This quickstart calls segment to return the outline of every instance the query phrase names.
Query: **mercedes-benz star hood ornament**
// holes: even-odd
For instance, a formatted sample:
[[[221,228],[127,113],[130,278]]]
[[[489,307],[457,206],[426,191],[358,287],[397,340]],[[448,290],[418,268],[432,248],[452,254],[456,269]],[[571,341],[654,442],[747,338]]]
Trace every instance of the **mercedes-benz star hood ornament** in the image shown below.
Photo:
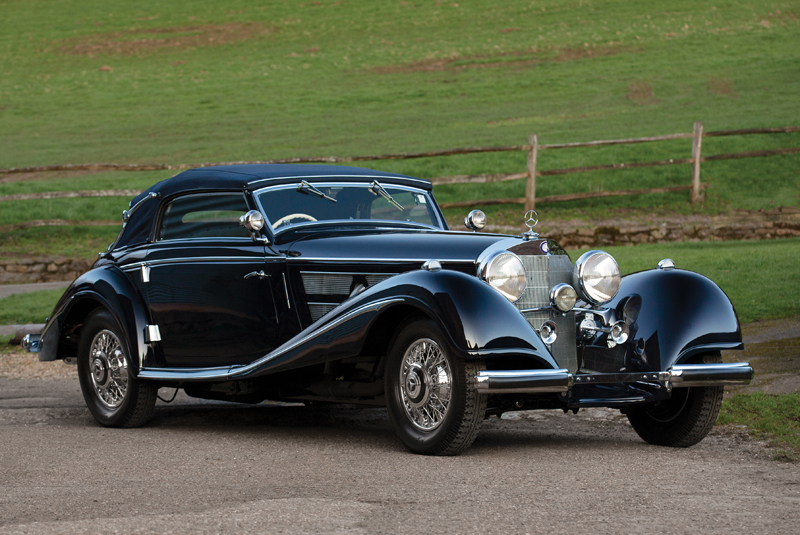
[[[530,210],[525,213],[524,221],[529,230],[523,234],[524,240],[537,239],[540,235],[532,230],[538,223],[538,213],[534,210]]]

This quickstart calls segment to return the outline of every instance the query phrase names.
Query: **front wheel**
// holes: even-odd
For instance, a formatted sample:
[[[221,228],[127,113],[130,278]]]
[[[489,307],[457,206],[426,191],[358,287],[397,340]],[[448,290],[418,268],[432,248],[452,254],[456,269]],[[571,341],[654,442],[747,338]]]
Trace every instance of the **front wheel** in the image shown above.
[[[710,386],[674,389],[670,399],[657,403],[651,407],[630,409],[627,416],[632,426],[639,436],[650,444],[674,447],[689,447],[698,443],[708,434],[716,421],[721,408],[724,386]],[[699,363],[717,363],[722,361],[719,353],[705,354],[698,359]]]
[[[78,351],[78,370],[81,389],[87,406],[94,417],[101,425],[108,427],[138,427],[147,422],[154,412],[155,404],[158,388],[154,383],[139,380],[131,371],[123,335],[116,322],[107,310],[98,310],[90,315],[85,321]]]
[[[475,440],[485,415],[487,397],[478,393],[475,387],[474,378],[483,367],[482,362],[457,359],[447,353],[443,335],[436,325],[427,320],[417,320],[402,326],[394,340],[389,353],[385,376],[385,388],[388,412],[396,433],[407,448],[416,453],[439,455],[456,455],[465,450]]]

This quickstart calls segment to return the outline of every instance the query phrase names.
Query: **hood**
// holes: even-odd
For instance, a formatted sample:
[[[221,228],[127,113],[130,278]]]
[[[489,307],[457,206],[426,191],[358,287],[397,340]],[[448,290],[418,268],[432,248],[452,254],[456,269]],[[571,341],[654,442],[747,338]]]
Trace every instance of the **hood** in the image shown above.
[[[288,254],[301,260],[340,260],[401,262],[405,261],[422,262],[433,259],[445,262],[467,262],[474,263],[485,250],[504,240],[511,244],[521,239],[505,235],[447,231],[392,229],[350,230],[335,229],[330,230],[316,229],[307,233],[297,233],[297,238],[286,250]]]

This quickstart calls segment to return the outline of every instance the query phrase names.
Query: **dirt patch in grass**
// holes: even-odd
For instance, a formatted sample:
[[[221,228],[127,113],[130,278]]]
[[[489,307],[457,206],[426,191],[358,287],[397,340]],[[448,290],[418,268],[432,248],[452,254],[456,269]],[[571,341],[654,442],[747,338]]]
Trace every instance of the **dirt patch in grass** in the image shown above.
[[[19,182],[24,182],[82,177],[83,176],[96,174],[102,172],[101,170],[65,170],[63,171],[31,172],[0,174],[0,184]]]
[[[256,23],[229,23],[163,28],[133,28],[123,31],[102,33],[65,40],[57,50],[63,53],[74,55],[85,55],[91,57],[98,55],[115,55],[128,56],[167,49],[171,50],[190,49],[209,46],[217,46],[247,40],[276,32],[279,28]]]
[[[535,47],[529,50],[508,52],[499,54],[484,54],[465,56],[453,56],[449,58],[434,58],[416,61],[408,63],[373,67],[368,70],[380,74],[390,74],[428,72],[457,71],[468,69],[477,69],[507,67],[520,68],[538,64],[581,60],[598,57],[611,56],[632,50],[620,46],[592,48],[567,48],[555,50],[551,49],[541,50]]]
[[[708,90],[713,94],[718,96],[733,97],[737,96],[734,90],[733,85],[731,80],[725,77],[711,77],[708,81]]]
[[[652,87],[649,82],[639,82],[628,86],[628,93],[626,97],[627,99],[632,100],[637,104],[642,105],[649,105],[656,104],[660,101],[653,96]]]

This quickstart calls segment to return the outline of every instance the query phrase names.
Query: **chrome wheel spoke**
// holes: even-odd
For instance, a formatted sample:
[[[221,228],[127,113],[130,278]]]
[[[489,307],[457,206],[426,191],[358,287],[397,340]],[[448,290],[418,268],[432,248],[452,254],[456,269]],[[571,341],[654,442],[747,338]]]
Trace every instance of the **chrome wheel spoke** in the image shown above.
[[[94,338],[90,347],[89,355],[90,355],[89,371],[95,392],[102,404],[111,409],[118,407],[124,399],[127,388],[127,365],[120,341],[114,333],[108,330],[102,330]]]
[[[449,406],[451,391],[452,376],[449,364],[443,351],[432,339],[420,339],[411,344],[404,354],[402,368],[400,372],[400,391],[405,412],[414,426],[424,431],[433,431],[443,422]]]

